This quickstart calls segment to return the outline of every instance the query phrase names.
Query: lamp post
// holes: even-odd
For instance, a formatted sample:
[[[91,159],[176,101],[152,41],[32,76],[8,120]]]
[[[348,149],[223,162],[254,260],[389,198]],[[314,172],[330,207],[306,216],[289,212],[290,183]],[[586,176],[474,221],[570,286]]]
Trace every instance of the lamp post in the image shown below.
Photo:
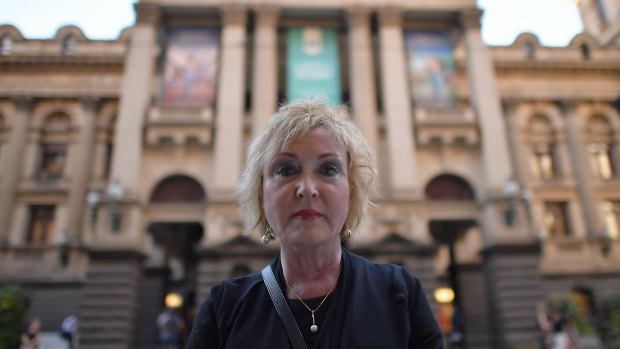
[[[95,227],[97,219],[97,212],[98,206],[101,202],[101,192],[98,188],[94,188],[88,192],[86,199],[90,212],[90,223],[91,229]]]
[[[515,219],[517,215],[517,201],[520,189],[519,183],[515,180],[511,178],[512,179],[507,180],[503,187],[503,192],[509,202],[509,206],[504,212],[504,216],[505,222],[508,227],[512,227],[514,223]]]
[[[121,183],[117,180],[113,180],[107,185],[106,190],[106,196],[109,202],[110,212],[110,220],[111,228],[112,232],[117,232],[120,230],[121,222],[121,217],[118,208],[120,201],[123,197],[124,193],[124,189]]]
[[[68,263],[69,257],[69,248],[67,232],[63,231],[58,235],[57,239],[59,255],[59,260],[60,264],[62,267],[66,267]]]

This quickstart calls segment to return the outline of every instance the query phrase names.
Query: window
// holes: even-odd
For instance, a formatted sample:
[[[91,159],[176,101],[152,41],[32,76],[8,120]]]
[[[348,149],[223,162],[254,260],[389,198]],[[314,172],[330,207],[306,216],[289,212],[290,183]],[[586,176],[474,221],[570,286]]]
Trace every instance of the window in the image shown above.
[[[588,146],[588,150],[590,157],[590,164],[593,172],[596,177],[602,179],[610,179],[613,174],[611,163],[611,158],[608,144],[604,143],[589,143]]]
[[[33,244],[46,244],[51,242],[53,225],[54,225],[54,215],[55,207],[51,205],[32,205],[30,208],[30,218],[27,238],[27,242]]]
[[[571,235],[568,229],[567,214],[567,202],[546,202],[545,204],[544,223],[549,237],[554,238],[565,237]]]
[[[603,212],[604,216],[605,226],[609,234],[612,239],[617,239],[620,235],[620,201],[605,201],[603,204]]]
[[[53,181],[60,179],[62,177],[66,154],[67,145],[61,144],[42,144],[42,159],[39,174],[39,179]]]
[[[531,168],[532,174],[535,179],[540,179],[547,180],[555,178],[555,167],[552,154],[553,144],[543,143],[534,144],[531,159]]]
[[[534,57],[534,47],[532,43],[528,42],[526,42],[523,48],[526,58],[531,59],[535,58]]]
[[[582,44],[581,47],[582,55],[585,60],[590,60],[591,58],[591,51],[589,46],[585,44]]]
[[[71,36],[67,36],[63,41],[62,52],[63,55],[70,55],[74,53],[76,41],[75,37]]]
[[[8,55],[11,53],[12,47],[12,42],[13,44],[12,38],[8,35],[4,35],[6,36],[3,36],[1,41],[0,44],[0,54],[3,55]]]

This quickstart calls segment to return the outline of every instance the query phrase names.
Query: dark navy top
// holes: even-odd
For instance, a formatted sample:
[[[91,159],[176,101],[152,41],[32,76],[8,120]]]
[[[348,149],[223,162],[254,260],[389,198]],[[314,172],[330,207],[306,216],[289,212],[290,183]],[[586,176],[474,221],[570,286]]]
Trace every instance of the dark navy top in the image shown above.
[[[310,313],[299,301],[288,300],[309,348],[405,348],[434,349],[443,348],[443,337],[419,280],[402,267],[389,264],[375,264],[343,249],[343,266],[336,289],[316,314],[319,331],[315,335],[308,330],[312,321]],[[286,331],[274,307],[260,273],[255,273],[244,277],[226,280],[213,287],[211,293],[200,308],[187,345],[188,349],[232,348],[236,349],[265,348],[292,348]],[[285,293],[281,263],[279,256],[271,264],[281,289]],[[309,300],[311,307],[316,306],[323,298]]]

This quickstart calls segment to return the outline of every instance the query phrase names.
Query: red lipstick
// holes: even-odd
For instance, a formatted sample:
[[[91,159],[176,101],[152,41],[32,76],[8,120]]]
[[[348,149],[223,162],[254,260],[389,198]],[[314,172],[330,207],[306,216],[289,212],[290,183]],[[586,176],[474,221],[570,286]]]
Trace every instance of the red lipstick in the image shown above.
[[[311,209],[303,209],[294,213],[293,216],[299,217],[302,220],[312,220],[320,218],[322,216],[318,211]]]

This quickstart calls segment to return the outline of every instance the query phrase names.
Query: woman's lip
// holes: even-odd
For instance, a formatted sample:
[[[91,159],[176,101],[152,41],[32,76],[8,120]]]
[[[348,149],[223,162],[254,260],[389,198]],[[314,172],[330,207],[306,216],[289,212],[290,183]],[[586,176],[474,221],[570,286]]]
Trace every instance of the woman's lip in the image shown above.
[[[319,218],[322,216],[318,211],[310,209],[303,209],[305,210],[300,210],[294,213],[293,216],[299,217],[303,220],[311,220]]]

